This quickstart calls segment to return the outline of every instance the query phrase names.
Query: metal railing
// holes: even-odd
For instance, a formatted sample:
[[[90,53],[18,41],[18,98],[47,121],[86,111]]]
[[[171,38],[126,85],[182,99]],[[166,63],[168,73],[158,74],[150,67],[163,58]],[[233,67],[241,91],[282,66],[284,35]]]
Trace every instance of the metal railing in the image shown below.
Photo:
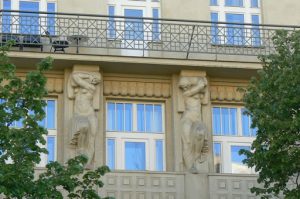
[[[56,52],[82,54],[134,56],[174,58],[190,59],[205,58],[205,56],[230,55],[256,56],[262,54],[268,54],[274,52],[274,46],[272,42],[272,38],[278,29],[284,29],[288,31],[294,31],[300,29],[300,27],[294,26],[261,25],[251,24],[220,23],[216,22],[200,21],[128,17],[63,13],[32,12],[0,10],[0,16],[1,44],[5,44],[8,40],[13,40],[14,44],[15,50],[32,51],[34,48],[46,52]]]

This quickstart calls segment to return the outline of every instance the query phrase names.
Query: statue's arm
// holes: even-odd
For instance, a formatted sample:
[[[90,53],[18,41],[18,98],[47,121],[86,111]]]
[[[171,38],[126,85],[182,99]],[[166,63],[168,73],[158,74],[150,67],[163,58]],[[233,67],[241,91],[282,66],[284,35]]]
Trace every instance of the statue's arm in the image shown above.
[[[199,93],[205,88],[206,84],[204,80],[200,79],[196,82],[198,83],[190,89],[183,93],[184,95],[188,96],[192,96]]]
[[[95,87],[91,84],[84,80],[84,79],[88,79],[91,77],[87,74],[74,73],[72,76],[75,83],[79,86],[84,88],[88,90],[95,90]]]

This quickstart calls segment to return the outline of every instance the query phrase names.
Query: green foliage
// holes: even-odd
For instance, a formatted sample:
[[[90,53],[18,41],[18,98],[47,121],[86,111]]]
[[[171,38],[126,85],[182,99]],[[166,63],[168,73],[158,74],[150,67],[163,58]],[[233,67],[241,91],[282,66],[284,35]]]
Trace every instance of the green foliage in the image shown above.
[[[34,179],[34,167],[41,161],[40,155],[48,151],[39,144],[45,144],[45,140],[43,136],[47,135],[47,130],[38,125],[37,121],[41,120],[46,116],[43,107],[46,105],[43,99],[48,94],[45,88],[47,80],[43,73],[51,68],[53,60],[49,57],[42,60],[37,66],[37,70],[28,73],[24,79],[16,76],[16,67],[10,61],[7,55],[10,45],[0,47],[0,97],[1,101],[0,106],[0,193],[9,198],[29,198],[33,199],[48,198],[63,198],[63,195],[69,198],[99,199],[101,198],[97,193],[97,189],[103,187],[100,177],[110,170],[105,165],[93,171],[86,171],[85,166],[87,162],[87,158],[83,156],[79,156],[69,160],[65,166],[57,162],[53,162],[47,165],[47,171],[40,175],[38,179]],[[23,128],[12,128],[13,123],[22,119],[23,124]]]
[[[244,98],[245,104],[249,114],[253,119],[253,127],[258,127],[257,137],[252,146],[252,152],[243,150],[240,152],[248,157],[244,162],[250,167],[254,167],[259,174],[258,182],[262,184],[263,188],[253,188],[252,191],[263,198],[267,198],[271,195],[276,196],[282,193],[287,198],[292,199],[296,199],[300,198],[300,181],[299,177],[300,173],[300,31],[291,32],[283,31],[278,31],[273,40],[276,50],[276,52],[270,55],[260,57],[263,64],[263,69],[258,72],[258,77],[252,79]]]

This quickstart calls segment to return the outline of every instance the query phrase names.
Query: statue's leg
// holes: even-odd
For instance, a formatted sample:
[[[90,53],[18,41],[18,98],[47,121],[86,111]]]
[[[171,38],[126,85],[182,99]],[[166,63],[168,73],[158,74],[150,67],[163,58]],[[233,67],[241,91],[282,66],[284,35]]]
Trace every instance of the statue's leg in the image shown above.
[[[86,143],[87,141],[87,155],[89,159],[88,162],[87,166],[90,167],[94,166],[93,165],[95,149],[95,140],[97,129],[97,120],[96,116],[91,116],[89,117],[90,129],[88,133]]]
[[[182,144],[183,156],[184,164],[186,169],[190,169],[193,165],[194,159],[191,149],[191,134],[192,126],[193,122],[188,118],[182,120],[182,129],[183,131],[181,136],[182,140]]]

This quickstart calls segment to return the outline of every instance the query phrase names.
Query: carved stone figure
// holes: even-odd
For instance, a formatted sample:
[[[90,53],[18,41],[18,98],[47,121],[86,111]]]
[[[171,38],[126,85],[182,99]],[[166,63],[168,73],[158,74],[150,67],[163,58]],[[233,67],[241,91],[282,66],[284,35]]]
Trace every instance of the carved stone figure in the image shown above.
[[[207,141],[208,130],[202,120],[202,114],[201,101],[205,93],[205,89],[207,85],[207,81],[205,77],[181,77],[179,82],[179,86],[183,91],[183,97],[185,106],[185,110],[182,116],[181,121],[182,133],[181,137],[183,154],[183,161],[185,169],[193,173],[197,173],[197,165],[205,161],[208,150]]]
[[[85,155],[89,158],[88,162],[87,167],[93,167],[93,162],[95,150],[95,140],[97,129],[97,119],[94,106],[94,101],[96,89],[97,84],[99,84],[101,79],[99,73],[87,72],[80,72],[76,71],[71,74],[69,81],[68,95],[70,99],[74,99],[74,113],[71,122],[71,128],[69,137],[70,139],[70,145],[74,146],[76,150],[76,155]]]

